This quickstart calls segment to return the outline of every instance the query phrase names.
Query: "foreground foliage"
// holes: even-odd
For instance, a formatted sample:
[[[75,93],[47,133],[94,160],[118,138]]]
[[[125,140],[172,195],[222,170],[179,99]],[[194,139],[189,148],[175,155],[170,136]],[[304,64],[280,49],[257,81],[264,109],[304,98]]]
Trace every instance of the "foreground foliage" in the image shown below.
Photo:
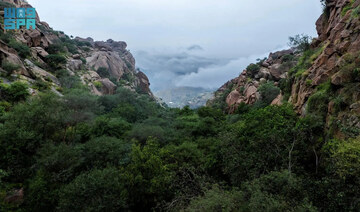
[[[81,88],[69,86],[63,98],[45,92],[31,98],[23,93],[25,89],[21,83],[1,87],[2,109],[0,117],[0,211],[154,211],[338,211],[355,211],[359,206],[360,147],[358,138],[342,141],[325,137],[323,117],[315,111],[302,119],[295,114],[291,105],[269,106],[267,90],[275,97],[279,92],[270,84],[264,85],[264,105],[260,107],[241,107],[235,115],[224,115],[221,110],[208,107],[192,110],[188,107],[181,109],[162,108],[148,97],[136,94],[125,89],[119,89],[115,95],[96,97]],[[8,197],[21,188],[24,192],[24,199],[11,202]]]

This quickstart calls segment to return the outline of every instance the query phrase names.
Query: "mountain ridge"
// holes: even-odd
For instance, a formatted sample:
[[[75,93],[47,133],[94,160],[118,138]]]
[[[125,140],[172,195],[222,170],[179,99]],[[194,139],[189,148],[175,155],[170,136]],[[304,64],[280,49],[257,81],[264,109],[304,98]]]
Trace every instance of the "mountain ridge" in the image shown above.
[[[36,16],[37,28],[29,30],[23,29],[12,31],[5,31],[3,25],[0,26],[2,39],[0,39],[0,50],[2,65],[1,72],[9,77],[12,75],[12,81],[20,80],[32,86],[37,79],[51,87],[51,90],[61,90],[61,83],[59,83],[57,74],[60,70],[71,76],[78,77],[83,85],[86,85],[94,95],[102,95],[113,94],[118,87],[123,87],[138,93],[145,94],[154,97],[149,87],[150,85],[149,80],[145,74],[138,69],[136,69],[135,60],[131,53],[126,49],[127,45],[124,41],[116,41],[109,39],[106,41],[95,41],[89,37],[85,39],[80,37],[72,38],[60,31],[55,31],[45,22],[40,20],[38,13]],[[7,6],[22,7],[33,7],[25,1],[11,0],[3,0],[3,7]],[[4,66],[11,64],[16,65],[12,70],[4,70]],[[24,51],[27,54],[22,56],[20,51]],[[33,89],[31,94],[35,94],[37,89]]]

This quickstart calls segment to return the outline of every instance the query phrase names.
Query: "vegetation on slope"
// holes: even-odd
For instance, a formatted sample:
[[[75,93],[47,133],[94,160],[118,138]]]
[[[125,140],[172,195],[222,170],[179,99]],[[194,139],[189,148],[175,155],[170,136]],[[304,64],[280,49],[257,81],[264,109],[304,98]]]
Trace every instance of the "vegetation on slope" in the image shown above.
[[[6,110],[1,113],[0,136],[1,211],[117,211],[121,210],[142,211],[160,210],[175,211],[296,211],[300,210],[311,211],[324,210],[328,211],[351,210],[358,208],[359,170],[359,139],[340,141],[326,138],[322,120],[314,116],[299,119],[290,105],[258,107],[249,107],[232,115],[224,115],[220,110],[205,106],[194,111],[187,107],[180,109],[162,108],[147,96],[139,95],[122,88],[113,95],[98,97],[91,95],[83,86],[66,90],[63,98],[50,93],[44,93],[33,97],[8,95],[9,103]],[[22,201],[11,201],[8,197],[22,188],[25,193]],[[21,94],[21,87],[16,92]]]

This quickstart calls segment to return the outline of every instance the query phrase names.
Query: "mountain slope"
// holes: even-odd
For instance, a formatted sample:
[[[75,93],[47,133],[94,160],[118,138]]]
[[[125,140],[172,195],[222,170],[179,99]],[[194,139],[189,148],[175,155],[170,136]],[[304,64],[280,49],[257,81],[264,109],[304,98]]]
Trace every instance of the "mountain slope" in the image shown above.
[[[281,91],[277,96],[274,88],[272,93],[268,94],[273,100],[270,104],[280,104],[287,102],[293,104],[297,113],[303,116],[310,114],[321,116],[326,122],[326,126],[331,133],[339,137],[359,135],[360,129],[359,113],[360,103],[360,62],[359,58],[360,54],[360,0],[327,0],[324,12],[315,24],[319,37],[313,40],[305,50],[287,50],[270,54],[266,60],[251,65],[236,78],[228,82],[218,89],[213,99],[209,101],[207,105],[216,105],[233,114],[241,104],[254,104],[263,100],[261,89],[266,82],[273,82],[274,87],[279,87]]]
[[[2,67],[0,71],[3,77],[13,81],[22,80],[28,84],[33,88],[31,92],[36,93],[38,89],[36,85],[40,83],[44,84],[53,90],[61,90],[67,83],[57,79],[64,75],[69,75],[80,79],[81,83],[89,87],[95,95],[113,94],[118,87],[123,87],[139,93],[146,94],[153,97],[153,95],[149,88],[150,83],[146,75],[135,68],[135,60],[131,53],[126,49],[127,45],[124,41],[114,41],[110,39],[105,42],[101,41],[95,41],[91,38],[84,39],[77,37],[73,39],[60,31],[55,31],[45,22],[41,21],[37,14],[37,28],[34,30],[4,30],[3,21],[1,21],[0,32],[0,56]],[[21,7],[32,7],[23,1],[11,0],[5,0],[0,2],[2,7],[10,6]]]

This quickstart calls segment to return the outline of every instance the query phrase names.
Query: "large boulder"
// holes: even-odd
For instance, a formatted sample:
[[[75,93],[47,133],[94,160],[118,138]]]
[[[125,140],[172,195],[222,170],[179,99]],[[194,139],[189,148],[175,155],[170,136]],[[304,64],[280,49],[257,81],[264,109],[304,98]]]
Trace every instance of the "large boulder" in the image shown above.
[[[226,101],[227,105],[231,107],[232,106],[237,105],[235,104],[239,103],[240,100],[242,96],[237,90],[234,90],[227,96]]]
[[[80,60],[75,59],[72,59],[68,60],[67,64],[67,68],[68,68],[72,71],[74,71],[81,70],[81,69],[83,62]]]
[[[142,72],[138,70],[136,74],[136,76],[135,87],[139,88],[142,93],[145,93],[151,95],[149,96],[153,96],[153,95],[150,89],[150,83],[148,77]]]
[[[57,85],[60,86],[60,82],[59,81],[55,76],[48,72],[42,69],[31,62],[30,60],[26,59],[25,58],[25,63],[30,73],[37,78],[41,79],[43,81],[48,81],[50,80]]]
[[[125,72],[129,71],[129,69],[127,65],[128,61],[126,61],[119,56],[119,53],[115,52],[114,52],[95,51],[91,56],[86,58],[86,61],[88,65],[96,70],[97,70],[102,67],[108,69],[110,75],[118,80],[122,77]]]
[[[23,75],[29,77],[31,76],[24,66],[21,60],[18,56],[16,51],[13,49],[7,46],[7,44],[6,44],[0,40],[0,59],[1,63],[0,66],[3,63],[10,63],[18,66],[18,67],[14,72],[17,74]]]
[[[280,80],[283,73],[281,69],[281,64],[272,64],[274,65],[270,66],[269,73],[270,71],[270,74],[274,80]]]
[[[102,85],[100,92],[105,95],[114,94],[116,89],[116,85],[107,78],[103,79],[100,79],[99,81]]]

